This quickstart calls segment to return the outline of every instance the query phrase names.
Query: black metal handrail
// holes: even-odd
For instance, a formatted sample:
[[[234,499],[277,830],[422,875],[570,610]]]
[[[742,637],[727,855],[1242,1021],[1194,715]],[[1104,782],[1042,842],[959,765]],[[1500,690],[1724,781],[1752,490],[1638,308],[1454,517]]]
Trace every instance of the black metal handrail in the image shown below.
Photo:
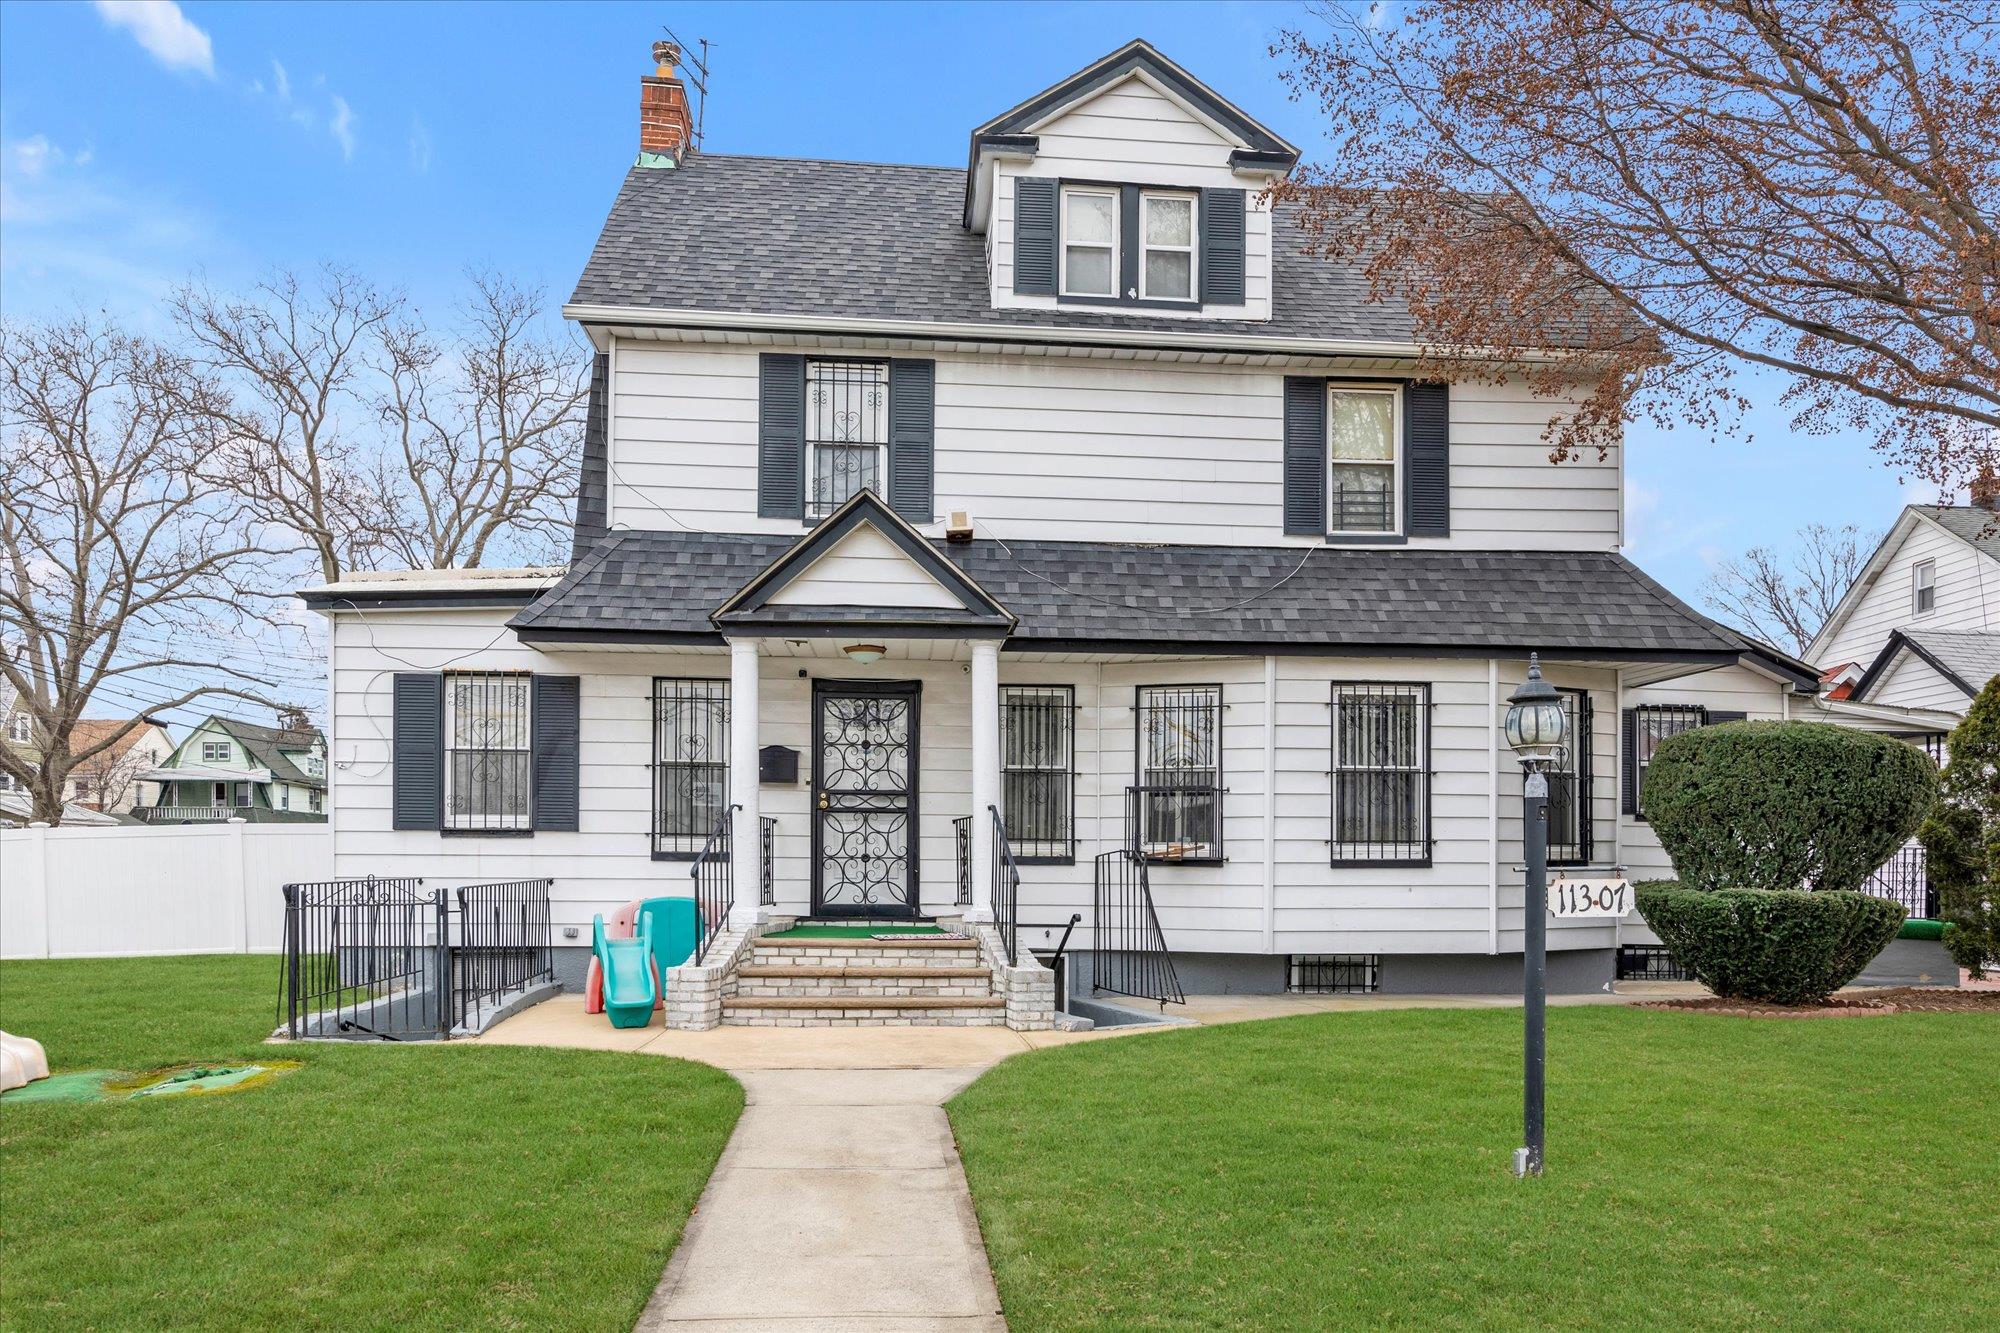
[[[696,964],[703,962],[710,943],[724,929],[733,906],[734,891],[733,860],[731,851],[733,816],[741,805],[731,804],[722,811],[690,869],[699,916],[699,931],[693,959]]]
[[[1020,875],[1010,847],[1005,822],[996,806],[988,806],[991,819],[992,859],[991,868],[992,904],[995,926],[1000,935],[1010,967],[1018,962],[1017,928]]]
[[[956,906],[967,907],[971,904],[972,875],[971,868],[971,815],[956,818],[952,820],[956,861]]]
[[[1146,858],[1128,846],[1095,857],[1092,935],[1092,989],[1166,1002],[1186,1003],[1151,897]]]
[[[1920,843],[1912,842],[1902,847],[1881,867],[1871,874],[1861,887],[1861,892],[1902,904],[1909,916],[1936,920],[1938,913],[1938,894],[1928,875],[1926,848]]]
[[[457,889],[458,929],[451,950],[452,1008],[462,1027],[479,1005],[532,984],[553,980],[551,878],[474,883]]]
[[[777,821],[774,817],[765,816],[760,818],[761,877],[760,886],[760,906],[775,906],[775,833]]]

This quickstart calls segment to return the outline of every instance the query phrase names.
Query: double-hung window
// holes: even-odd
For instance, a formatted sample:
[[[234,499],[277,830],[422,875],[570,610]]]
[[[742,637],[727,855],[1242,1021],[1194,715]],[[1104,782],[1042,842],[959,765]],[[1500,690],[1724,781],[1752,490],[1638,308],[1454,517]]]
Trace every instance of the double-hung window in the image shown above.
[[[32,719],[30,714],[24,711],[12,713],[9,719],[8,735],[10,740],[19,744],[30,743],[32,736]]]
[[[1427,865],[1430,861],[1430,717],[1428,684],[1337,682],[1332,686],[1332,865]]]
[[[1062,192],[1061,236],[1062,240],[1060,291],[1065,295],[1116,297],[1119,273],[1117,239],[1119,232],[1119,191],[1114,188],[1065,187]]]
[[[531,676],[527,673],[457,672],[444,674],[444,758],[443,829],[487,832],[526,831],[530,826],[531,720]]]
[[[201,760],[205,763],[227,763],[231,757],[231,747],[228,741],[203,741],[201,747]]]
[[[1150,300],[1192,301],[1197,291],[1195,228],[1196,199],[1193,195],[1145,193],[1141,198],[1140,263],[1141,299]]]
[[[655,678],[653,685],[653,854],[656,859],[678,859],[697,855],[728,804],[729,685],[726,680]]]
[[[1932,559],[1916,563],[1913,569],[1913,614],[1920,616],[1929,614],[1934,610],[1936,597],[1936,564]]]
[[[885,499],[885,459],[889,426],[887,365],[882,362],[814,359],[806,363],[807,518],[824,518],[865,487]]]
[[[1001,701],[1002,806],[1011,848],[1018,861],[1067,862],[1074,860],[1074,689],[1067,686],[1024,685],[1003,687]]]
[[[1174,861],[1215,861],[1222,857],[1221,687],[1217,685],[1139,687],[1137,697],[1138,784],[1133,791],[1128,814],[1135,849],[1152,858]]]
[[[1399,531],[1399,393],[1393,388],[1331,386],[1328,391],[1329,467],[1327,517],[1329,533],[1386,533]]]
[[[1707,709],[1699,705],[1641,705],[1629,711],[1628,724],[1631,728],[1629,751],[1633,766],[1634,814],[1644,819],[1643,797],[1645,778],[1659,744],[1671,736],[1707,725],[1708,717]]]
[[[1569,742],[1548,772],[1549,804],[1547,846],[1548,862],[1552,865],[1586,865],[1594,856],[1594,826],[1592,804],[1592,711],[1588,691],[1565,689],[1558,691],[1566,720],[1565,734]]]

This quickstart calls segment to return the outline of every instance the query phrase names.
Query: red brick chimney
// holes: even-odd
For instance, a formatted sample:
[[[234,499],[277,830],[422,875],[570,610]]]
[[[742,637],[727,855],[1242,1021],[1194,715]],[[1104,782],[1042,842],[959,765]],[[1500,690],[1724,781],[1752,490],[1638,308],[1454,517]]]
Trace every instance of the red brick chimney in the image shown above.
[[[653,43],[652,53],[657,65],[656,74],[642,78],[640,117],[640,165],[676,166],[691,149],[692,120],[686,91],[674,68],[681,54],[677,44],[663,40]],[[648,157],[667,160],[648,162]]]
[[[2000,476],[1996,476],[1992,463],[1983,463],[1969,487],[1970,498],[1972,505],[1989,510],[2000,508]]]

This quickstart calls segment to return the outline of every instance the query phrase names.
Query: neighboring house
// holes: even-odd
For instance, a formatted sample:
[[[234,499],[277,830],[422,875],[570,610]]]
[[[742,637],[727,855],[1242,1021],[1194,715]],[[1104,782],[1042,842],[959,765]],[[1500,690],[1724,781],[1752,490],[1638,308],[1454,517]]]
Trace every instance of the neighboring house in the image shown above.
[[[306,725],[268,727],[213,715],[196,727],[162,764],[140,775],[161,787],[155,803],[134,812],[148,823],[169,824],[242,818],[251,822],[312,822],[325,820],[326,744],[322,731]]]
[[[1904,509],[1806,652],[1833,682],[1826,709],[1838,714],[1842,705],[1908,711],[1913,715],[1944,715],[1946,729],[1965,712],[1971,700],[2000,669],[2000,514],[1994,509],[1996,484],[1981,482],[1970,505],[1911,505]]]
[[[63,798],[66,804],[106,813],[126,813],[138,805],[151,805],[157,797],[157,786],[139,778],[142,772],[155,767],[175,749],[165,728],[152,719],[139,719],[137,725],[104,749],[76,763],[64,783]],[[35,739],[31,714],[8,707],[0,712],[5,718],[5,732],[0,734],[0,744],[32,763],[38,762],[42,751]],[[83,719],[73,725],[70,744],[73,752],[83,751],[107,735],[132,724],[133,719]],[[0,791],[16,791],[22,788],[10,775],[0,771]]]
[[[33,801],[26,791],[18,788],[0,788],[0,828],[27,828],[33,824]],[[60,822],[62,827],[111,827],[131,822],[114,815],[76,804],[65,804]]]
[[[1295,165],[1298,151],[1144,43],[1133,43],[971,131],[964,168],[725,156],[686,150],[686,97],[669,68],[642,81],[642,146],[566,311],[597,348],[572,562],[567,569],[360,574],[301,595],[330,620],[338,875],[552,876],[558,925],[578,931],[628,898],[689,892],[691,862],[733,837],[736,919],[1013,914],[1024,947],[1046,952],[1073,913],[1080,956],[1122,924],[1104,910],[1137,848],[1164,940],[1189,990],[1513,991],[1520,983],[1523,908],[1522,772],[1499,732],[1506,699],[1538,651],[1583,737],[1554,778],[1552,853],[1563,867],[1669,871],[1637,807],[1638,775],[1662,736],[1729,717],[1782,717],[1816,672],[1692,610],[1621,556],[1623,451],[1552,466],[1542,432],[1574,399],[1543,399],[1503,374],[1446,386],[1411,379],[1419,350],[1401,305],[1370,302],[1362,274],[1311,256],[1293,215],[1261,192]],[[1657,944],[1636,920],[1554,923],[1550,982],[1580,992],[1611,981],[1622,946]]]

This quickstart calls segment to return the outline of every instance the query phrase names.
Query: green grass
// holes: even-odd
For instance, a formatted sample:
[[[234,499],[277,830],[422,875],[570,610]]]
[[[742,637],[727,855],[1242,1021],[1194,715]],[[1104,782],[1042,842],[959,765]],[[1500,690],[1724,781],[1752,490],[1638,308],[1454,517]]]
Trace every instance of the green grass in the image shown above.
[[[182,1061],[281,1055],[305,1066],[263,1088],[237,1094],[82,1105],[0,1105],[0,1219],[4,1219],[2,1327],[630,1328],[659,1275],[743,1105],[740,1087],[718,1071],[681,1061],[607,1053],[425,1045],[259,1044],[274,1023],[276,959],[219,957],[0,963],[0,1028],[42,1039],[56,1069],[153,1067]]]
[[[1989,1326],[2000,1306],[2000,1253],[1989,1218],[2000,1189],[2000,1019],[1976,1014],[1773,1022],[1595,1007],[1551,1011],[1548,1175],[1522,1183],[1509,1173],[1520,1117],[1519,1011],[1411,1011],[1319,1016],[1119,1038],[1011,1058],[949,1106],[1010,1327],[1024,1330],[1113,1328],[1562,1327],[1952,1329]]]

